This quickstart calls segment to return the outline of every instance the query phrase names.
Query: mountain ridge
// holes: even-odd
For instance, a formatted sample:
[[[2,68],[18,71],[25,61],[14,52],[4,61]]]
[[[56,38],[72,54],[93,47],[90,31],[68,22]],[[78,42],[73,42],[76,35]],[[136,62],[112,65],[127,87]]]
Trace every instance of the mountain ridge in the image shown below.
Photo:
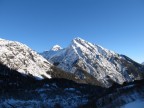
[[[144,76],[143,74],[144,70],[144,66],[132,60],[128,56],[118,54],[112,51],[106,49],[100,46],[95,45],[81,39],[74,39],[70,45],[66,48],[60,49],[57,46],[56,49],[45,52],[45,56],[49,58],[48,61],[27,46],[18,42],[5,40],[0,39],[0,98],[0,107],[12,108],[19,107],[23,107],[27,108],[32,107],[38,108],[40,107],[59,108],[63,107],[72,108],[91,108],[95,107],[101,108],[105,107],[106,108],[117,108],[117,106],[121,106],[139,99],[143,99],[144,95],[144,89],[143,85],[144,83]],[[117,71],[124,69],[126,71]],[[116,68],[117,72],[114,71]],[[62,70],[61,65],[63,68]]]
[[[135,80],[141,79],[143,77],[140,75],[144,73],[140,70],[138,68],[142,68],[142,66],[141,65],[137,63],[137,68],[134,64],[136,63],[133,60],[129,59],[125,56],[123,56],[119,54],[104,48],[98,45],[93,44],[82,39],[78,37],[78,38],[73,39],[71,43],[68,47],[57,51],[52,51],[54,52],[49,51],[41,53],[47,60],[61,69],[67,72],[70,72],[74,74],[80,78],[81,79],[87,78],[86,77],[83,72],[86,72],[91,75],[95,77],[98,81],[103,83],[105,87],[109,87],[113,84],[110,82],[116,82],[120,84],[122,84],[125,82],[129,82]],[[131,70],[130,67],[133,67]]]
[[[0,42],[0,63],[7,66],[9,68],[15,70],[25,76],[30,76],[35,78],[38,80],[48,79],[55,78],[62,78],[66,79],[71,80],[78,83],[90,83],[95,85],[96,84],[100,86],[102,85],[95,79],[90,75],[89,76],[88,74],[86,79],[81,79],[79,78],[75,75],[71,73],[67,72],[66,72],[55,66],[48,61],[36,52],[31,49],[26,45],[19,42],[6,40],[5,39],[1,39]],[[53,52],[57,51],[61,49],[59,46],[54,47],[54,50],[50,50]]]
[[[0,39],[0,63],[5,65],[12,69],[16,70],[21,73],[24,74],[28,75],[29,74],[37,78],[38,79],[43,79],[43,75],[47,77],[47,78],[51,78],[51,76],[46,73],[46,71],[50,71],[51,69],[49,68],[53,65],[36,52],[31,49],[26,45],[18,42],[16,41],[11,41],[3,39]]]
[[[84,40],[80,38],[75,38],[67,48],[61,48],[61,47],[57,45],[53,47],[50,51],[45,52],[40,55],[36,52],[31,49],[26,45],[15,41],[11,41],[2,39],[0,39],[0,63],[5,65],[12,69],[13,69],[19,72],[24,75],[29,75],[34,77],[40,80],[40,79],[51,78],[64,78],[72,80],[81,83],[87,83],[96,85],[104,87],[108,87],[112,86],[113,83],[123,84],[125,82],[130,82],[135,80],[139,80],[143,78],[143,66],[139,64],[127,57],[123,55],[118,54],[114,52],[104,48],[98,45],[93,44]]]

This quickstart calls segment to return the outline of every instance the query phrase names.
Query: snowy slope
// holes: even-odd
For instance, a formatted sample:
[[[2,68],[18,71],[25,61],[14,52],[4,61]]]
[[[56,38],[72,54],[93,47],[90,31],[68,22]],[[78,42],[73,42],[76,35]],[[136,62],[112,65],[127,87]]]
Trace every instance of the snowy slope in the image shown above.
[[[39,53],[47,59],[51,58],[53,56],[58,53],[59,53],[63,54],[63,50],[59,45],[55,45],[48,51],[44,51],[44,53]]]
[[[123,106],[122,108],[143,108],[144,104],[144,101],[140,100],[137,100],[135,101]]]
[[[38,54],[27,46],[18,42],[12,41],[1,39],[0,40],[0,63],[5,65],[12,69],[16,70],[21,73],[27,75],[31,75],[37,78],[38,79],[43,79],[43,75],[44,76],[48,78],[52,78],[51,77],[50,75],[46,73],[46,71],[50,71],[51,70],[50,68],[52,65],[45,59],[40,55]]]
[[[137,67],[133,64],[136,62],[134,62],[130,59],[124,56],[118,54],[112,51],[106,49],[98,45],[93,44],[84,40],[80,38],[74,38],[71,43],[68,47],[64,49],[54,50],[52,52],[52,50],[45,52],[42,53],[43,56],[52,63],[54,64],[63,70],[73,73],[79,77],[79,78],[84,79],[87,77],[84,73],[85,72],[86,72],[95,77],[96,79],[104,84],[104,86],[108,86],[107,87],[111,86],[112,82],[115,82],[121,84],[125,82],[133,81],[135,79],[140,79],[140,75],[136,72],[132,73],[132,72],[133,71],[129,72],[129,68],[132,67]]]

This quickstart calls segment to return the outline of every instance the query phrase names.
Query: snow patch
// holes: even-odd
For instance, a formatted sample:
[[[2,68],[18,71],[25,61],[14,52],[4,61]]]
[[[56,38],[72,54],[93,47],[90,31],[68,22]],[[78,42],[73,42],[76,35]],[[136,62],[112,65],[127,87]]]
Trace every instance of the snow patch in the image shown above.
[[[53,46],[51,50],[53,51],[57,51],[62,49],[61,46],[57,45]]]

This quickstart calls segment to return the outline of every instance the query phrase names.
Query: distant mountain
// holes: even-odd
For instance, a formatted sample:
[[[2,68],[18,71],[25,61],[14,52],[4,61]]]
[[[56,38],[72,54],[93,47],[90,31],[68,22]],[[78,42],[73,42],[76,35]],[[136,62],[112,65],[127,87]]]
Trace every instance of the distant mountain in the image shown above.
[[[144,65],[144,62],[141,64]]]
[[[67,72],[69,72],[75,74],[78,78],[83,79],[87,78],[88,73],[90,75],[91,75],[103,85],[101,86],[110,87],[115,81],[115,83],[122,84],[125,82],[130,82],[134,80],[139,80],[143,78],[143,73],[142,66],[129,58],[123,55],[118,54],[114,52],[104,48],[98,45],[93,44],[84,40],[80,38],[74,38],[71,43],[68,47],[63,49],[59,48],[58,50],[52,50],[41,53],[46,59],[59,68]]]
[[[62,49],[62,47],[58,45],[54,45],[56,46],[53,46],[51,50],[53,51],[57,51]]]

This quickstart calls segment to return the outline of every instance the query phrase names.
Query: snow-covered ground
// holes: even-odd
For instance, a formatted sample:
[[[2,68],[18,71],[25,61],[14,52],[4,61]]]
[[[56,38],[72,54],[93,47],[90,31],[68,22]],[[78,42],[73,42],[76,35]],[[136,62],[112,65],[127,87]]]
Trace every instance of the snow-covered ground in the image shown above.
[[[122,108],[144,108],[144,99],[143,101],[141,100],[137,100],[135,101],[121,107]]]

